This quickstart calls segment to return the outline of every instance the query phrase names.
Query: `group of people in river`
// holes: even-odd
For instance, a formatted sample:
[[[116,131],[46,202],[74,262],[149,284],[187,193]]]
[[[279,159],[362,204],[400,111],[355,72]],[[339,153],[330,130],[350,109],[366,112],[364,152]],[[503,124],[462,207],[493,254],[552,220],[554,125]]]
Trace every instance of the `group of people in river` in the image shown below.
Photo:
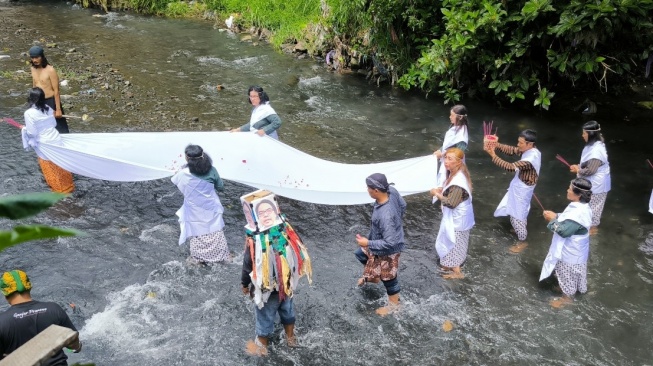
[[[567,189],[568,206],[560,213],[545,210],[543,214],[553,238],[542,268],[540,280],[555,275],[564,296],[551,302],[554,307],[569,302],[577,292],[586,293],[590,236],[597,232],[610,184],[610,167],[599,123],[591,120],[582,126],[582,135],[585,145],[579,163],[568,166],[570,173],[575,175]],[[294,325],[295,317],[292,297],[300,276],[311,274],[310,261],[306,248],[286,218],[275,211],[273,205],[247,217],[249,226],[256,225],[255,219],[274,213],[280,217],[280,223],[262,230],[255,227],[245,230],[246,242],[241,281],[243,293],[252,297],[256,305],[256,337],[246,347],[253,354],[264,354],[273,328],[275,315],[279,313],[289,345],[295,345]],[[439,161],[436,182],[430,192],[433,203],[440,201],[442,217],[435,244],[443,277],[450,279],[464,278],[462,267],[466,260],[471,230],[475,224],[473,205],[473,183],[465,162],[465,154],[469,144],[467,108],[456,104],[449,113],[450,127],[445,134],[442,147],[433,153]],[[181,231],[179,245],[189,242],[190,252],[189,262],[196,264],[232,261],[224,231],[223,208],[218,194],[225,186],[211,158],[200,145],[186,146],[184,153],[186,164],[171,178],[184,197],[184,202],[178,213]],[[380,172],[367,177],[364,184],[374,202],[369,235],[356,235],[357,249],[353,255],[364,267],[358,286],[382,282],[388,297],[388,304],[375,311],[382,316],[399,310],[401,288],[398,278],[399,258],[406,245],[403,226],[406,203],[384,174]],[[536,146],[537,132],[528,128],[519,134],[516,146],[498,143],[496,135],[484,142],[484,149],[497,167],[515,173],[507,191],[494,213],[495,217],[508,216],[518,241],[509,250],[518,254],[527,247],[527,219],[541,167],[541,153]],[[24,115],[23,143],[26,148],[36,143],[46,141],[54,145],[60,142],[60,133],[69,133],[62,110],[56,73],[47,62],[42,48],[35,46],[29,52],[32,64],[33,86],[28,95],[29,108]],[[281,120],[270,104],[268,94],[260,86],[252,86],[246,91],[252,108],[250,121],[230,132],[250,132],[277,139]],[[72,175],[40,155],[39,163],[48,184],[56,192],[69,193],[74,190]],[[512,162],[504,160],[497,153],[519,158]],[[653,194],[649,208],[653,214]]]
[[[577,292],[583,293],[587,291],[587,262],[589,255],[590,236],[597,233],[607,194],[611,187],[610,166],[599,123],[595,121],[589,121],[582,126],[582,137],[585,143],[579,164],[569,165],[569,172],[576,175],[567,189],[567,199],[571,202],[560,215],[544,209],[543,216],[548,223],[547,228],[553,232],[552,242],[541,272],[540,281],[546,279],[554,273],[564,297],[551,300],[551,305],[556,307],[570,301]],[[442,268],[446,271],[445,278],[464,278],[461,268],[466,259],[470,232],[475,223],[472,202],[472,182],[464,160],[464,153],[468,145],[468,120],[466,107],[457,104],[450,111],[451,128],[445,134],[443,146],[434,153],[441,161],[436,187],[431,190],[434,202],[440,200],[442,209],[442,218],[436,242],[436,247]],[[518,135],[517,146],[499,144],[497,135],[489,135],[484,138],[484,150],[498,167],[515,173],[506,193],[494,213],[495,217],[508,216],[517,241],[509,250],[513,253],[519,253],[527,247],[527,220],[535,188],[539,178],[541,163],[541,153],[536,146],[537,132],[527,128]],[[508,162],[497,155],[497,150],[501,153],[520,157],[516,162]]]

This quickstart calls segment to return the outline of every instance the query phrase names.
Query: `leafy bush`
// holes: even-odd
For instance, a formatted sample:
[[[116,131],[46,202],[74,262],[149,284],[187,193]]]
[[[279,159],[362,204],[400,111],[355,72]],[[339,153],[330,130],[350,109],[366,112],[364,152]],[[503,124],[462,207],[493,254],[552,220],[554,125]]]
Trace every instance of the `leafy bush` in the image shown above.
[[[46,209],[66,196],[58,193],[29,193],[0,198],[0,216],[14,220],[20,219],[32,216]],[[18,225],[9,230],[0,230],[0,251],[10,247],[27,241],[79,235],[81,233],[77,230],[56,228],[43,225]]]
[[[645,60],[653,55],[653,0],[522,0],[506,1],[478,0],[197,0],[193,6],[215,11],[226,18],[235,12],[241,25],[264,27],[274,32],[273,43],[276,47],[289,40],[300,40],[308,36],[312,25],[320,24],[329,31],[328,38],[345,44],[352,55],[370,61],[405,89],[415,88],[440,94],[447,104],[476,95],[501,102],[525,101],[540,108],[548,109],[558,89],[581,88],[605,92],[616,91],[612,86],[626,85],[628,80],[644,74]],[[76,0],[117,9],[126,8],[145,13],[177,15],[187,11],[189,3],[176,0]]]

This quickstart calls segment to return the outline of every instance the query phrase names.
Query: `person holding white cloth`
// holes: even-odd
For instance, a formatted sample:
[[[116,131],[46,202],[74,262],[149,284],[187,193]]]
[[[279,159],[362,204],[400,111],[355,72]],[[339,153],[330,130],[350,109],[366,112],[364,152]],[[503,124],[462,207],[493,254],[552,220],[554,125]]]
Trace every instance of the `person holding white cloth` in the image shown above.
[[[592,214],[589,203],[592,196],[592,183],[583,177],[572,180],[567,192],[567,199],[571,202],[560,215],[548,210],[543,212],[544,217],[548,222],[547,228],[555,233],[541,271],[540,281],[550,277],[554,270],[564,296],[560,299],[554,299],[549,303],[554,307],[559,307],[572,301],[572,297],[578,292],[587,293],[587,263],[589,252],[589,230],[591,226]]]
[[[506,170],[516,172],[507,191],[494,213],[494,217],[509,216],[511,224],[518,238],[518,242],[509,249],[513,253],[518,253],[527,247],[527,217],[530,210],[530,204],[533,193],[538,180],[541,163],[541,153],[535,146],[537,136],[536,131],[528,129],[520,133],[516,147],[502,144],[497,144],[495,148],[507,155],[520,155],[520,160],[514,163],[507,162],[498,157],[492,147],[485,150],[492,158],[493,163]]]
[[[451,125],[449,129],[446,133],[443,142],[442,147],[434,152],[434,155],[440,160],[440,164],[438,166],[438,173],[437,177],[436,188],[442,188],[446,178],[447,170],[444,164],[444,152],[453,147],[459,148],[464,153],[467,149],[469,137],[468,136],[468,123],[467,110],[464,105],[455,105],[450,110],[449,120]]]
[[[250,121],[238,128],[231,129],[231,132],[254,132],[261,136],[267,135],[275,139],[279,140],[277,130],[281,125],[281,120],[274,109],[270,105],[270,100],[266,92],[259,86],[250,86],[248,89],[248,101],[253,107],[250,118]]]
[[[184,202],[182,206],[176,213],[179,218],[181,231],[179,239],[179,245],[184,244],[190,237],[190,254],[189,263],[196,264],[213,263],[223,261],[229,261],[231,257],[223,230],[225,226],[223,216],[224,209],[216,192],[223,190],[224,184],[217,171],[212,165],[212,161],[208,154],[198,145],[188,145],[185,149],[185,156],[187,164],[170,179],[176,185],[184,196]]]
[[[431,189],[430,194],[440,200],[443,214],[440,227],[435,245],[442,268],[452,273],[444,274],[443,278],[465,278],[460,267],[466,261],[471,228],[475,225],[472,201],[472,185],[470,176],[464,161],[464,152],[458,148],[451,148],[446,150],[443,161],[447,172],[447,178],[443,183],[443,187]]]
[[[570,171],[580,177],[588,179],[592,184],[592,199],[589,204],[592,211],[592,226],[590,229],[590,236],[597,233],[608,192],[611,188],[610,166],[608,160],[605,144],[602,136],[599,123],[595,121],[589,121],[583,125],[582,137],[586,143],[581,156],[581,161],[579,165],[570,165]]]

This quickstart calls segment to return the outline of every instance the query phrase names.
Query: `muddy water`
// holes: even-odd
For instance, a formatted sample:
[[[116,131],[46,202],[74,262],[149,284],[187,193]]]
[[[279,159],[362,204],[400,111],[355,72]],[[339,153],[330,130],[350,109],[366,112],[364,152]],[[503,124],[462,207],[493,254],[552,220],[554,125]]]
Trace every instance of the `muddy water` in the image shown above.
[[[297,332],[302,347],[289,350],[278,337],[273,339],[270,357],[260,361],[244,354],[244,341],[254,335],[252,305],[241,295],[239,282],[244,220],[237,198],[253,188],[227,182],[222,201],[225,206],[226,233],[235,263],[201,268],[186,265],[187,248],[176,246],[179,230],[174,214],[183,199],[168,180],[134,183],[115,183],[76,177],[77,190],[70,198],[30,221],[81,229],[87,236],[24,244],[0,253],[1,269],[23,268],[32,276],[35,297],[58,302],[68,310],[84,341],[84,353],[70,356],[72,361],[91,361],[101,365],[254,364],[277,365],[485,365],[642,365],[651,363],[653,276],[653,215],[646,213],[652,178],[643,160],[653,157],[650,122],[608,115],[595,116],[603,125],[612,165],[613,182],[599,234],[592,238],[588,275],[589,292],[565,309],[550,309],[551,287],[536,281],[551,238],[535,203],[529,219],[529,247],[521,255],[509,255],[507,249],[514,241],[507,220],[491,216],[512,176],[499,170],[481,150],[481,121],[494,119],[503,142],[514,141],[521,128],[536,128],[543,157],[541,179],[535,192],[547,208],[560,212],[565,206],[565,190],[571,177],[555,157],[556,153],[577,161],[582,147],[579,128],[585,117],[574,113],[552,116],[503,110],[469,100],[471,139],[467,161],[472,175],[477,226],[473,229],[464,280],[444,281],[436,270],[434,242],[441,215],[425,194],[410,196],[405,221],[408,249],[402,256],[401,272],[403,311],[389,318],[379,318],[372,311],[386,301],[382,287],[355,288],[361,268],[353,256],[355,234],[367,232],[370,206],[323,206],[282,199],[280,204],[309,247],[315,274],[313,286],[303,285],[296,295]],[[222,130],[248,121],[247,86],[258,83],[265,88],[282,120],[281,141],[321,158],[350,163],[378,162],[427,154],[440,145],[448,123],[448,110],[440,101],[386,88],[376,88],[360,78],[327,73],[322,64],[277,54],[268,47],[240,41],[240,36],[216,30],[208,22],[167,20],[116,13],[105,15],[61,2],[0,2],[3,53],[12,58],[0,61],[0,114],[22,120],[26,90],[31,85],[22,54],[37,40],[58,45],[45,53],[58,70],[65,71],[64,105],[69,114],[91,116],[87,121],[69,120],[72,132]],[[33,152],[23,152],[16,129],[0,124],[0,195],[46,190]],[[455,324],[451,333],[442,330],[445,319]]]

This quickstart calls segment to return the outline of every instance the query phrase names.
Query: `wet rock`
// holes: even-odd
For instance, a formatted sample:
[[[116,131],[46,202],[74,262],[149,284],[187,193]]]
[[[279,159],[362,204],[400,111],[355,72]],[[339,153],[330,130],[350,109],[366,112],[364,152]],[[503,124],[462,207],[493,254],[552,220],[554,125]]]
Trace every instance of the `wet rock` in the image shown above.
[[[76,52],[76,48],[71,48],[67,50],[68,53],[72,53]]]
[[[250,35],[243,35],[240,37],[240,41],[243,42],[252,42],[252,36]]]
[[[199,122],[199,117],[192,117],[192,121],[195,122]]]
[[[0,55],[0,61],[5,60],[7,60],[11,58],[9,55]]]
[[[131,82],[129,81],[125,81],[124,84],[126,86],[130,86],[131,84]]]
[[[110,87],[109,83],[105,83],[104,85],[104,89],[109,90],[110,88]]]
[[[57,48],[57,44],[55,43],[48,43],[47,42],[46,47],[51,48]]]
[[[299,53],[305,53],[307,52],[307,48],[304,42],[300,41],[293,47],[293,51]]]

